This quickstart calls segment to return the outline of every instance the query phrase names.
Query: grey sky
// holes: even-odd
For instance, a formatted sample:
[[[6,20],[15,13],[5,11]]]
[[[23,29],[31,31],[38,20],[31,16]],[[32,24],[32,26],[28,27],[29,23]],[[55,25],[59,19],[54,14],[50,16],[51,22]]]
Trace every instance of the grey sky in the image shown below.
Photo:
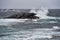
[[[23,9],[21,8],[25,9],[38,8],[40,8],[40,6],[50,8],[55,8],[56,10],[56,8],[60,9],[60,0],[0,0],[0,10],[1,8],[6,9],[7,8],[8,9],[12,8],[10,9],[14,8],[12,9]]]

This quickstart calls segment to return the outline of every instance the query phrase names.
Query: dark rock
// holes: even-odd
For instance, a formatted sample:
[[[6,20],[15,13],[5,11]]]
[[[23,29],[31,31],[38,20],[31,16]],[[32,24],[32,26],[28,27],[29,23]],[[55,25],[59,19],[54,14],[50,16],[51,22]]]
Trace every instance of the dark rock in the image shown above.
[[[35,16],[37,14],[33,13],[16,13],[18,14],[14,14],[10,16],[9,16],[5,18],[10,18],[21,19],[39,19],[39,17]]]

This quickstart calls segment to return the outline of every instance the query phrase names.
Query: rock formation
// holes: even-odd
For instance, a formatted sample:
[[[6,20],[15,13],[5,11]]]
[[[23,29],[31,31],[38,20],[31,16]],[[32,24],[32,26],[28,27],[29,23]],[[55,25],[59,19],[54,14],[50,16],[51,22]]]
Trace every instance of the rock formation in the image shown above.
[[[7,17],[5,18],[9,18],[20,19],[39,19],[39,17],[35,16],[37,14],[33,13],[16,13],[18,14],[14,14]]]

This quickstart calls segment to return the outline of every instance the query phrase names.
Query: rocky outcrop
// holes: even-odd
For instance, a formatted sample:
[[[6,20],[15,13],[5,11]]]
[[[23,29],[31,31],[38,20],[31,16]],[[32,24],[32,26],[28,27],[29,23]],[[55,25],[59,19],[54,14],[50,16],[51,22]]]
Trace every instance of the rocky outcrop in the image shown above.
[[[7,17],[5,18],[9,18],[20,19],[39,19],[39,17],[35,16],[37,14],[33,13],[16,13],[18,14],[14,14]]]

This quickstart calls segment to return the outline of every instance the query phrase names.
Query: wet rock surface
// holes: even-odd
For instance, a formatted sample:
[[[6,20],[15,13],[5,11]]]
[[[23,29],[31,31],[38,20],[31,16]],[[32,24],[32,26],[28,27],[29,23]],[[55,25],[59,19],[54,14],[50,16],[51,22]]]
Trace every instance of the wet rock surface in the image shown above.
[[[11,15],[7,17],[4,18],[9,18],[20,19],[39,19],[39,17],[35,16],[37,14],[33,13],[19,13]]]

